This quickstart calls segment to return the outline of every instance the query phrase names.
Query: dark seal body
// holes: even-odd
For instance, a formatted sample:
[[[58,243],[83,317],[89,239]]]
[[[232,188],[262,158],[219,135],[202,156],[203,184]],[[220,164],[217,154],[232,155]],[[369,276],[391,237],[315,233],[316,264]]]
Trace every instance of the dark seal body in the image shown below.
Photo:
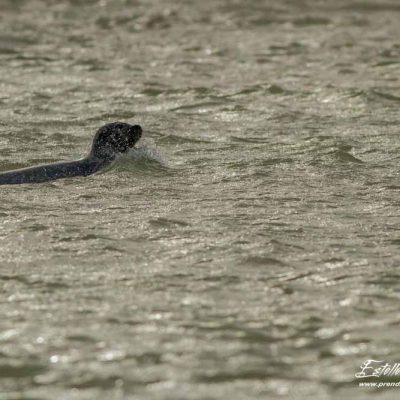
[[[84,177],[92,174],[112,163],[117,155],[128,151],[140,139],[142,132],[140,125],[132,125],[120,122],[115,122],[103,126],[96,132],[89,155],[79,160],[47,164],[14,170],[4,172],[0,174],[0,185],[12,184],[35,183],[40,183],[65,178],[80,176]]]

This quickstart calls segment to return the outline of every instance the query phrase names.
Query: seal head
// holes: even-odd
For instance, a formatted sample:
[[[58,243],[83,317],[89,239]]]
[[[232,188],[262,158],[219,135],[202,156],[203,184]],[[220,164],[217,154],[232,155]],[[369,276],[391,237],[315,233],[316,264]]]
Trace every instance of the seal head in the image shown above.
[[[138,125],[131,125],[127,123],[119,122],[113,122],[103,126],[96,132],[90,153],[90,157],[93,157],[104,160],[113,160],[118,153],[124,153],[134,146],[141,137],[142,133],[142,128]]]
[[[140,138],[142,134],[142,128],[138,125],[131,125],[127,123],[119,122],[113,122],[105,125],[98,130],[95,135],[90,152],[84,158],[77,160],[40,165],[31,167],[8,171],[0,173],[0,185],[12,184],[35,183],[45,182],[63,178],[69,178],[77,176],[87,176],[92,174],[111,164],[118,154],[127,152],[129,148],[133,147]]]

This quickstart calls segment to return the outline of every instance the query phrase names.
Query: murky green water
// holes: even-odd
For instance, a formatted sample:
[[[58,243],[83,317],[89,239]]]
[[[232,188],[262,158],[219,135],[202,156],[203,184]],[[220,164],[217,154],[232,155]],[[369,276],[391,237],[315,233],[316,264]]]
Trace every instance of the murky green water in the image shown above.
[[[399,328],[400,202],[399,148],[400,104],[400,5],[396,0],[340,1],[240,1],[72,0],[68,1],[0,0],[0,170],[79,157],[86,152],[95,130],[104,123],[119,119],[144,126],[143,146],[103,174],[36,185],[1,186],[0,211],[0,398],[12,400],[195,399],[396,399],[400,389],[360,389],[354,375],[366,359],[400,362]]]

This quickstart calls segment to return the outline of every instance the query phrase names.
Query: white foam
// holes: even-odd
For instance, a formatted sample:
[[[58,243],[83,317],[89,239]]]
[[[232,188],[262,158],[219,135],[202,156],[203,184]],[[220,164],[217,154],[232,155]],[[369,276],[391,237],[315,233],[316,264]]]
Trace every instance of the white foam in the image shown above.
[[[168,166],[167,160],[160,150],[156,145],[152,139],[144,139],[139,142],[139,145],[129,150],[126,154],[127,157],[135,161],[153,161],[157,162],[163,166]]]

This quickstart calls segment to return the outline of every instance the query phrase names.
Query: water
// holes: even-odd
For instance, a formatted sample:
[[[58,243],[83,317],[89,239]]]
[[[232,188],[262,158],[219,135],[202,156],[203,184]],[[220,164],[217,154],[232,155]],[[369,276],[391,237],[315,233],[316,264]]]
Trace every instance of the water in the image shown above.
[[[400,6],[396,0],[339,1],[218,1],[94,0],[88,1],[0,0],[0,170],[81,157],[87,150],[95,130],[106,122],[120,120],[143,125],[144,135],[141,145],[106,172],[85,178],[68,179],[37,185],[2,186],[0,192],[0,270],[1,292],[0,349],[0,399],[58,399],[275,399],[398,398],[398,389],[360,389],[355,374],[366,359],[400,362],[398,327],[400,240],[399,112]]]

